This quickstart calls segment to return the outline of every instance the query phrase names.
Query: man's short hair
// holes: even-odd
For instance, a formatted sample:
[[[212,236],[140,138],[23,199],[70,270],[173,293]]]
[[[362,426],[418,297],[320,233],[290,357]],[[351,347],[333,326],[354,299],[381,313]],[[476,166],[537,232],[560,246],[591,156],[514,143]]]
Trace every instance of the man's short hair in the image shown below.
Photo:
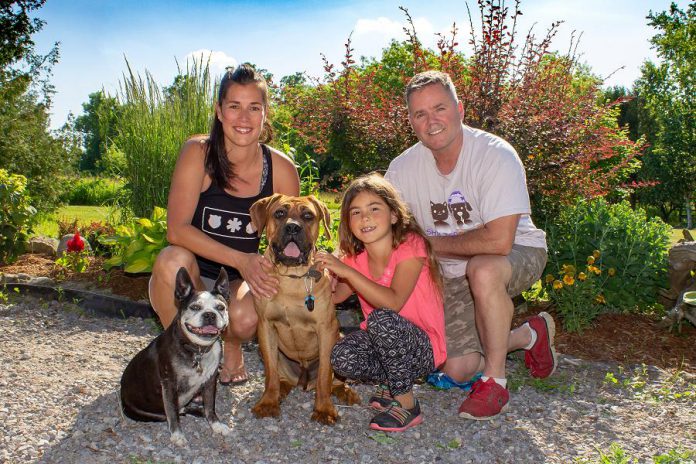
[[[428,71],[422,72],[413,76],[407,85],[405,91],[405,98],[407,106],[409,105],[409,98],[412,93],[430,85],[437,84],[441,85],[450,92],[454,100],[458,101],[456,89],[449,75],[440,71],[430,70]]]

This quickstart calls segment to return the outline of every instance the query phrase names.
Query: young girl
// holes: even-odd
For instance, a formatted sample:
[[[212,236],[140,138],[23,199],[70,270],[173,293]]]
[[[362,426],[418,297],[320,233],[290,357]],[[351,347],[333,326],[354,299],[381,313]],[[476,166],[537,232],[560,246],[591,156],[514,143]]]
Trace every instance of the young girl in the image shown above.
[[[334,303],[342,302],[354,292],[358,294],[365,320],[361,325],[361,330],[350,333],[335,345],[331,359],[335,372],[342,376],[363,381],[376,381],[380,384],[370,403],[378,412],[369,423],[372,429],[393,432],[402,431],[422,422],[420,407],[412,392],[414,381],[430,372],[445,361],[446,353],[443,304],[439,289],[440,275],[438,265],[423,233],[393,186],[376,173],[355,179],[345,192],[341,206],[340,247],[344,256],[342,261],[328,253],[320,252],[316,260],[340,279],[334,295]]]

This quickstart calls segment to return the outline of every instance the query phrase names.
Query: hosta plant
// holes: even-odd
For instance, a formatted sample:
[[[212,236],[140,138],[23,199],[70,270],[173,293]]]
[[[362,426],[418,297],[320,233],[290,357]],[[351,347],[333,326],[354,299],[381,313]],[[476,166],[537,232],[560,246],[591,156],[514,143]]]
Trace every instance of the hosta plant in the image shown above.
[[[126,273],[138,273],[151,272],[156,258],[160,251],[169,244],[166,239],[166,209],[155,207],[150,218],[136,218],[128,225],[121,225],[116,228],[114,235],[101,237],[97,240],[102,244],[114,248],[112,257],[104,262],[104,268],[107,270],[113,267],[122,267]]]

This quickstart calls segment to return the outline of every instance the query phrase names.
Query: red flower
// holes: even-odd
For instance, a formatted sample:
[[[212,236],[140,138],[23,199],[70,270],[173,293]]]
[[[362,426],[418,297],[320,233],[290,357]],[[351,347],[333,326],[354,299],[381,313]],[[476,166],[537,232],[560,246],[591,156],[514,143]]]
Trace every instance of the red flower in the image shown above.
[[[79,232],[76,232],[73,237],[73,238],[67,241],[67,252],[79,252],[83,251],[85,246],[84,239],[80,236]]]

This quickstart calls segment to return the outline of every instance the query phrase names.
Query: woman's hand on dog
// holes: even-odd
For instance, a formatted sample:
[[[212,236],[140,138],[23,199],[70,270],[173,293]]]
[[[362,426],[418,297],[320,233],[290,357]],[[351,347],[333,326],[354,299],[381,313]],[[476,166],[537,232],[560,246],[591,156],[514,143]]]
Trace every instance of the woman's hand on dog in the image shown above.
[[[253,296],[260,297],[270,298],[277,293],[279,284],[278,279],[268,274],[273,271],[273,265],[268,259],[261,255],[256,253],[244,253],[237,267],[242,277],[247,284]]]

